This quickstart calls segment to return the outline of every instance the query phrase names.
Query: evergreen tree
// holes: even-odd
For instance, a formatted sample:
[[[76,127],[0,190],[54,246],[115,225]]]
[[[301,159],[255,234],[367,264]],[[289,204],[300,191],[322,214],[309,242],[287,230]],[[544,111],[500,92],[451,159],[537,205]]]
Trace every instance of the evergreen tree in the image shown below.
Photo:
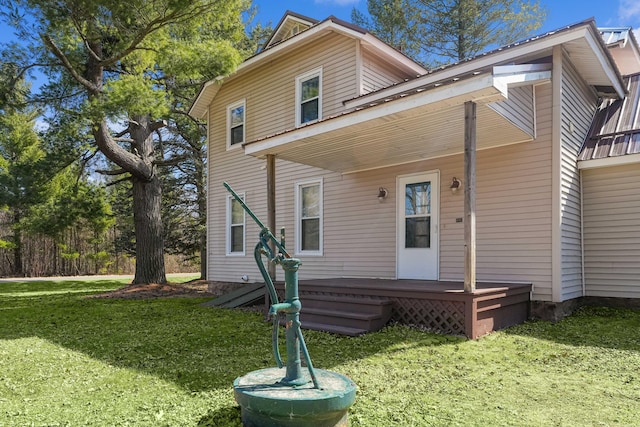
[[[161,216],[162,175],[157,168],[177,163],[180,159],[163,158],[157,148],[157,133],[173,115],[184,115],[188,102],[202,82],[229,72],[239,63],[241,56],[236,47],[246,40],[241,13],[249,8],[248,0],[132,0],[125,2],[109,0],[91,0],[80,2],[69,0],[51,2],[47,0],[1,0],[5,20],[16,28],[25,45],[19,52],[13,47],[3,52],[5,58],[20,64],[23,71],[27,72],[37,66],[45,69],[51,83],[44,88],[42,101],[53,101],[86,125],[91,134],[93,146],[118,167],[110,173],[127,175],[132,184],[137,263],[134,283],[165,282],[163,224]]]
[[[529,36],[542,25],[547,13],[538,0],[367,0],[368,16],[354,8],[352,15],[353,22],[368,28],[386,42],[404,51],[407,55],[428,66],[436,66],[444,63],[460,61],[477,55],[488,48],[501,46]]]
[[[0,111],[0,209],[7,211],[11,227],[11,235],[9,240],[3,240],[2,247],[13,250],[13,273],[18,276],[24,275],[23,266],[22,241],[24,223],[31,213],[32,207],[42,202],[45,198],[47,193],[46,186],[48,178],[43,172],[43,162],[45,155],[41,141],[35,129],[38,113],[35,109],[24,106],[18,98],[17,106],[11,105],[7,102]]]

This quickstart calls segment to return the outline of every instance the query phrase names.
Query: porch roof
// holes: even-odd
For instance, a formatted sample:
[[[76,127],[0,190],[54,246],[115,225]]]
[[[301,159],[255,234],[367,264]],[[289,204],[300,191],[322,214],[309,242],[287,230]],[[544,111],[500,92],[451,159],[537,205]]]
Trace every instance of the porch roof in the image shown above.
[[[530,140],[534,137],[512,123],[492,108],[489,103],[506,99],[508,86],[489,72],[480,74],[474,73],[465,78],[458,78],[414,90],[410,93],[402,93],[311,124],[262,139],[246,143],[244,149],[246,154],[259,157],[274,153],[278,158],[345,173],[411,162],[422,159],[439,157],[464,152],[464,103],[469,100],[477,103],[477,148],[481,149]]]

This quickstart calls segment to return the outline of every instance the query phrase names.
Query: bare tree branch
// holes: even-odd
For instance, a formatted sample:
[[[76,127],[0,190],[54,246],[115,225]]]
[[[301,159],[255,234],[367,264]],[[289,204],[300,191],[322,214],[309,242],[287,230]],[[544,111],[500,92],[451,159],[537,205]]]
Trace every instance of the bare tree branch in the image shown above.
[[[49,35],[43,34],[45,35],[41,35],[43,42],[62,63],[62,64],[77,81],[93,93],[98,93],[101,89],[88,80],[83,77],[73,66],[69,60],[66,56],[58,47]]]
[[[151,131],[156,131],[167,126],[167,121],[165,120],[162,120],[152,123],[151,127]]]
[[[160,160],[154,161],[154,165],[163,167],[168,166],[175,166],[182,162],[183,162],[189,158],[190,157],[186,155],[182,155],[180,156],[176,156],[172,158],[164,160]]]
[[[103,175],[112,176],[122,175],[123,174],[127,173],[129,172],[123,169],[117,169],[115,170],[96,170],[96,172]]]

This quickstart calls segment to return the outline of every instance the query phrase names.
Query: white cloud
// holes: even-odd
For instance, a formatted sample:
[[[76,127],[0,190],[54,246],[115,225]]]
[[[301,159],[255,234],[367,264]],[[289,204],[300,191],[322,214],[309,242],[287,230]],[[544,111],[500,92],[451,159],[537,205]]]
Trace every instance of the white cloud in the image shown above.
[[[314,2],[317,4],[329,4],[331,3],[336,4],[340,6],[346,6],[354,4],[358,4],[359,0],[315,0]]]
[[[625,25],[631,25],[633,21],[634,23],[640,19],[640,1],[636,0],[620,0],[620,3],[618,13],[621,22]]]

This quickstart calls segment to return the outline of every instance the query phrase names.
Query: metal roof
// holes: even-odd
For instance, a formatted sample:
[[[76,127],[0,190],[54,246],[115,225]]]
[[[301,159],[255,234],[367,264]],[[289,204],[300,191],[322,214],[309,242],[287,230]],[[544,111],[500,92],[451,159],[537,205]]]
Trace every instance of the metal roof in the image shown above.
[[[624,99],[618,100],[607,100],[602,103],[595,115],[589,135],[583,146],[579,155],[579,160],[591,160],[609,158],[640,153],[640,73],[625,77],[625,82],[628,93]]]
[[[631,27],[599,27],[598,29],[605,43],[609,46],[615,44],[620,44],[625,45],[634,38],[633,32]]]

